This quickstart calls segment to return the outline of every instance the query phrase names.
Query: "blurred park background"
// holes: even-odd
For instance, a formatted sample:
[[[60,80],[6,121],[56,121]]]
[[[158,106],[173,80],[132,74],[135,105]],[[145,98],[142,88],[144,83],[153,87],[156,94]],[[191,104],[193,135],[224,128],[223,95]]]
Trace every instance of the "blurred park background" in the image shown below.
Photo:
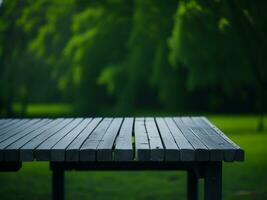
[[[224,165],[224,196],[226,200],[234,199],[263,200],[267,199],[267,176],[266,172],[267,134],[266,104],[267,100],[267,1],[235,0],[108,0],[0,0],[0,117],[45,117],[98,116],[205,115],[246,151],[246,162]],[[185,197],[185,174],[174,172],[159,173],[155,172],[127,172],[117,173],[111,172],[85,173],[67,172],[67,199],[124,199],[126,194],[131,199],[176,199],[180,196]],[[50,195],[50,173],[47,163],[27,163],[19,173],[0,174],[0,196],[4,199],[48,199]]]

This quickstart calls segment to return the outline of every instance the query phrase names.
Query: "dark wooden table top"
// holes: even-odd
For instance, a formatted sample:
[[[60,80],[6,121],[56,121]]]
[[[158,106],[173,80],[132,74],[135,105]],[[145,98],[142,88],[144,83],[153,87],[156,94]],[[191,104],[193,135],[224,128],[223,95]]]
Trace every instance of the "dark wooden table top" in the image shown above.
[[[100,161],[157,161],[161,162],[184,161],[240,161],[244,160],[244,151],[215,126],[204,117],[142,117],[134,118],[68,118],[46,119],[0,119],[0,162],[7,161]]]

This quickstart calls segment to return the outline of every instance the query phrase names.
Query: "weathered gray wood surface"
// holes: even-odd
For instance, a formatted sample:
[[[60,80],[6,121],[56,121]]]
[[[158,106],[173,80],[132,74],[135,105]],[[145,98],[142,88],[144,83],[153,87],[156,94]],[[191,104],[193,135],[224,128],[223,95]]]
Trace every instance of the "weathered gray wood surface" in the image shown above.
[[[66,135],[57,143],[52,147],[51,152],[51,160],[54,161],[64,161],[65,159],[65,150],[76,137],[84,130],[91,120],[91,118],[87,118],[89,119],[84,119],[80,124],[73,129]]]
[[[133,147],[132,143],[133,139],[132,133],[133,135],[133,130],[134,118],[125,118],[122,125],[115,143],[115,160],[120,161],[129,161],[133,160]]]
[[[92,132],[98,125],[101,122],[102,118],[94,118],[80,134],[76,137],[74,141],[72,141],[70,145],[67,147],[66,152],[66,161],[79,161],[79,154],[80,148],[84,142],[89,136]]]
[[[193,146],[194,150],[194,160],[201,161],[206,161],[210,160],[209,151],[207,147],[203,142],[199,136],[194,133],[188,125],[183,122],[181,118],[175,117],[174,119],[176,124],[179,128],[189,143]]]
[[[240,161],[244,160],[244,151],[205,117],[144,117],[132,118],[128,117],[126,118],[69,118],[65,119],[61,118],[55,119],[0,119],[0,161],[30,161],[35,160],[63,162],[76,161],[115,161],[119,162],[128,161],[150,161],[159,162],[166,161],[170,162],[177,161]]]
[[[100,161],[109,161],[113,160],[113,145],[116,137],[118,133],[122,122],[122,118],[115,118],[110,125],[105,134],[100,141],[97,147],[97,160]]]
[[[163,161],[164,157],[164,150],[160,135],[157,128],[154,118],[150,117],[151,118],[145,118],[145,124],[148,138],[150,146],[150,160],[153,161]]]
[[[147,135],[147,131],[145,125],[145,119],[143,118],[136,118],[135,121],[134,129],[135,147],[135,159],[138,160],[142,161],[146,161],[150,160],[150,147],[149,140]]]
[[[180,160],[185,161],[191,161],[195,160],[195,151],[193,147],[189,141],[188,141],[179,128],[175,123],[173,119],[168,117],[169,118],[165,118],[165,121],[180,151]]]
[[[82,145],[80,149],[80,160],[83,161],[95,161],[96,159],[96,154],[97,148],[102,138],[105,134],[112,121],[112,118],[105,118],[91,134],[90,137],[87,138]]]
[[[159,131],[161,134],[162,141],[164,145],[165,150],[165,154],[164,156],[166,161],[179,161],[181,156],[180,153],[180,149],[177,144],[174,138],[165,121],[163,118],[156,118],[156,120]]]
[[[81,118],[77,118],[79,119],[75,119],[68,124],[60,130],[43,142],[35,149],[35,155],[37,160],[51,160],[50,154],[51,156],[52,147],[58,143],[64,136],[70,133],[82,120]]]

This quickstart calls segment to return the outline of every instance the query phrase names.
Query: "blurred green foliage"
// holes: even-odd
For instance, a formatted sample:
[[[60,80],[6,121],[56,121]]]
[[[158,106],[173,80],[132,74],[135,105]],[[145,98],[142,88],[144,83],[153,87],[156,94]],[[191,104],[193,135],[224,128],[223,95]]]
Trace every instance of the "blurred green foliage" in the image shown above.
[[[167,112],[259,112],[263,114],[266,109],[267,60],[265,54],[267,47],[266,35],[267,31],[267,13],[265,12],[267,5],[266,1],[232,0],[213,0],[209,1],[183,0],[171,0],[167,2],[158,0],[131,0],[127,1],[119,0],[82,0],[78,1],[70,0],[40,0],[36,1],[24,0],[4,0],[0,7],[0,111],[2,116],[14,116],[14,104],[21,104],[20,114],[24,115],[30,103],[60,103],[71,104],[75,113],[81,115],[98,115],[102,114],[121,115],[129,114],[138,109],[161,109]]]

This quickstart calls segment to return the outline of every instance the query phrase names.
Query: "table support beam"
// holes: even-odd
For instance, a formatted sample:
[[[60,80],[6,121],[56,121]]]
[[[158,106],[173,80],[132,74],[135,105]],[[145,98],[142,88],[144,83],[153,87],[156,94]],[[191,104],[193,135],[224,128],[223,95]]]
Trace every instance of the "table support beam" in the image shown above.
[[[64,169],[61,168],[57,168],[55,165],[52,169],[52,200],[64,200]]]
[[[200,178],[204,178],[204,200],[222,200],[222,162],[202,162],[198,163],[190,162],[182,162],[172,163],[172,165],[167,167],[164,165],[153,163],[139,163],[140,165],[137,163],[120,163],[121,165],[117,163],[108,163],[110,162],[102,163],[75,163],[53,162],[50,163],[50,168],[53,174],[52,177],[52,200],[64,200],[64,171],[75,170],[81,171],[94,170],[98,171],[105,170],[169,170],[187,170],[187,196],[188,200],[198,200],[198,182]]]
[[[220,162],[210,162],[206,164],[205,169],[204,186],[205,200],[222,200],[222,163]]]
[[[19,171],[22,166],[22,162],[0,162],[0,172],[15,172]]]
[[[187,173],[187,199],[190,200],[198,200],[198,178],[196,174],[193,170],[188,170]]]

